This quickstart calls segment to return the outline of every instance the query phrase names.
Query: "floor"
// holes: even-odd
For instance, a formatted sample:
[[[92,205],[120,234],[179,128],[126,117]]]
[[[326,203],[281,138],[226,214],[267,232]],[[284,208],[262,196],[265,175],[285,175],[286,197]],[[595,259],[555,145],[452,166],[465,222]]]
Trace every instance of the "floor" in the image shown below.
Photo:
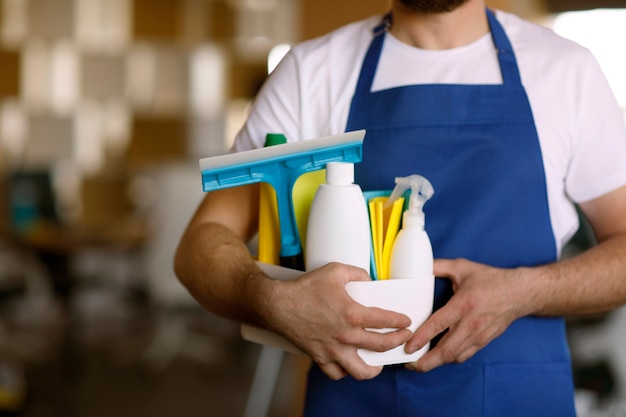
[[[0,417],[132,417],[148,415],[152,417],[243,417],[261,350],[260,346],[241,340],[238,325],[208,313],[193,303],[180,306],[157,304],[148,295],[143,282],[90,279],[79,280],[69,291],[51,291],[42,276],[12,290],[7,258],[0,258],[0,264],[5,270],[4,280],[0,280]],[[621,310],[617,320],[600,320],[596,322],[572,323],[582,334],[573,348],[580,417],[626,417],[626,400],[616,400],[614,395],[620,379],[610,359],[622,359],[626,310]],[[300,415],[307,359],[288,353],[283,360],[266,417],[296,417]],[[25,395],[15,408],[7,407],[7,393]],[[602,354],[611,350],[597,341],[613,341],[610,346],[617,346],[613,355]],[[14,270],[22,271],[31,263],[18,261]],[[244,417],[264,417],[259,408]],[[29,271],[29,276],[37,278],[37,271]],[[585,359],[585,363],[577,363],[576,358]],[[112,263],[106,262],[110,273]]]
[[[44,296],[17,294],[0,300],[0,416],[41,417],[133,417],[147,415],[154,417],[178,416],[195,417],[243,417],[260,350],[259,346],[242,340],[238,333],[238,325],[212,315],[197,307],[165,308],[153,305],[140,291],[119,293],[118,289],[96,288],[78,288],[69,298],[61,300]],[[284,357],[267,417],[298,415],[301,397],[298,392],[306,366],[303,359],[288,355]],[[27,395],[18,409],[3,408],[2,393],[3,371],[14,390]],[[250,417],[263,417],[258,411]],[[22,378],[24,385],[15,384]]]
[[[49,308],[47,321],[41,320],[37,323],[14,306],[0,310],[3,326],[0,330],[0,337],[4,332],[4,349],[0,349],[0,375],[3,361],[15,364],[18,358],[20,369],[25,378],[27,397],[17,413],[2,412],[0,400],[0,417],[132,417],[148,415],[152,417],[184,416],[189,417],[243,417],[261,347],[241,340],[238,333],[238,325],[213,316],[200,309],[190,308],[167,311],[156,307],[142,297],[114,294],[107,296],[105,291],[92,289],[80,292],[81,301],[65,306],[55,313]],[[613,390],[611,368],[595,365],[577,368],[577,381],[581,389],[579,417],[626,417],[626,402],[598,402],[598,394],[608,394]],[[308,362],[300,357],[288,354],[284,359],[266,417],[298,417],[302,404],[303,378]],[[77,311],[77,305],[90,305],[89,309]],[[256,411],[247,417],[263,417],[263,413]],[[35,310],[27,303],[26,307],[31,313]]]

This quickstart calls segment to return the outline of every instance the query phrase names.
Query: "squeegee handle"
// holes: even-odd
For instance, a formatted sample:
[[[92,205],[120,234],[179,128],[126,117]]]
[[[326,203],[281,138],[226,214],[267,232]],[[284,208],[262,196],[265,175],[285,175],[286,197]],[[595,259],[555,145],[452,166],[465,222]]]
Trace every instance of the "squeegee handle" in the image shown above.
[[[296,270],[305,271],[304,258],[302,253],[301,253],[296,255],[290,256],[280,256],[280,266]]]

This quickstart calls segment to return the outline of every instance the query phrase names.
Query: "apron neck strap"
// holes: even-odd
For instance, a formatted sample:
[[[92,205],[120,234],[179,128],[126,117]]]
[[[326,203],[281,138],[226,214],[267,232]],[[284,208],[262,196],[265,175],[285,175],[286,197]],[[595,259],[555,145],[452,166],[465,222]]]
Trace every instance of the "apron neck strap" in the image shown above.
[[[388,12],[383,18],[380,24],[373,29],[374,37],[370,45],[363,61],[356,89],[356,93],[366,93],[370,92],[373,81],[377,68],[379,59],[384,41],[385,35],[391,26],[392,18],[391,12]]]
[[[500,24],[491,10],[487,8],[486,10],[493,41],[496,48],[497,52],[503,80],[503,84],[508,84],[521,85],[521,79],[514,51],[508,37],[505,32],[501,24]]]
[[[521,85],[521,78],[519,72],[515,55],[510,42],[504,30],[490,9],[486,8],[486,12],[493,41],[497,54],[503,80],[503,84]],[[385,36],[392,23],[392,15],[390,11],[383,18],[380,24],[373,29],[374,37],[364,58],[356,90],[359,93],[365,93],[370,92],[384,43]]]

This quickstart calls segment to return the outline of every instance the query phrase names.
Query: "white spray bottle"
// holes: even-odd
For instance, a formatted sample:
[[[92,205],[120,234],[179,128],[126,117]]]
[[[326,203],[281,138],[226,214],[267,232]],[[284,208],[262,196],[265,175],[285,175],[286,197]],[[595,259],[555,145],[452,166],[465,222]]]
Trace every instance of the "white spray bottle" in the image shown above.
[[[393,244],[390,260],[390,279],[411,283],[411,301],[414,309],[411,316],[412,324],[415,329],[423,324],[432,314],[434,301],[435,281],[433,270],[433,253],[430,240],[424,228],[425,218],[423,207],[426,201],[432,197],[434,190],[430,182],[424,177],[417,175],[412,175],[408,177],[395,178],[396,185],[388,201],[392,202],[410,188],[411,192],[408,209],[403,213],[402,227]],[[411,358],[418,358],[431,348],[429,343],[413,354]]]
[[[434,190],[430,182],[425,178],[419,175],[413,175],[406,177],[399,177],[395,179],[396,185],[387,203],[390,204],[410,188],[411,192],[408,209],[403,213],[402,228],[395,239],[392,249],[390,261],[390,279],[409,278],[424,279],[423,293],[430,296],[430,307],[432,307],[432,297],[434,293],[433,254],[430,240],[424,228],[425,218],[423,207],[426,201],[432,197]]]

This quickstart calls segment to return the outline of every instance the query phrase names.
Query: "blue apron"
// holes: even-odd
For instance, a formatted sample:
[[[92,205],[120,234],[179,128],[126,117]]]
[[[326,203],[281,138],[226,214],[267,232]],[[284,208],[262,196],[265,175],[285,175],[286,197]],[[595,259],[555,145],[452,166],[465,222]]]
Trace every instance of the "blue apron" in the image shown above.
[[[414,85],[370,92],[385,37],[385,22],[378,28],[364,60],[350,112],[346,130],[367,129],[362,162],[354,167],[356,182],[365,190],[393,189],[395,177],[419,174],[430,179],[436,194],[425,204],[426,226],[436,258],[463,258],[498,267],[532,266],[555,261],[557,254],[549,213],[543,160],[531,108],[521,81],[513,49],[503,29],[491,11],[486,11],[503,78],[503,85]],[[410,371],[401,366],[387,366],[378,377],[368,381],[356,381],[349,376],[337,382],[330,380],[314,365],[309,374],[305,415],[309,417],[356,416],[423,416],[550,417],[574,416],[574,393],[564,320],[560,318],[525,317],[517,320],[502,334],[465,363],[444,365],[427,373]],[[435,309],[444,305],[453,293],[449,280],[436,279]]]

